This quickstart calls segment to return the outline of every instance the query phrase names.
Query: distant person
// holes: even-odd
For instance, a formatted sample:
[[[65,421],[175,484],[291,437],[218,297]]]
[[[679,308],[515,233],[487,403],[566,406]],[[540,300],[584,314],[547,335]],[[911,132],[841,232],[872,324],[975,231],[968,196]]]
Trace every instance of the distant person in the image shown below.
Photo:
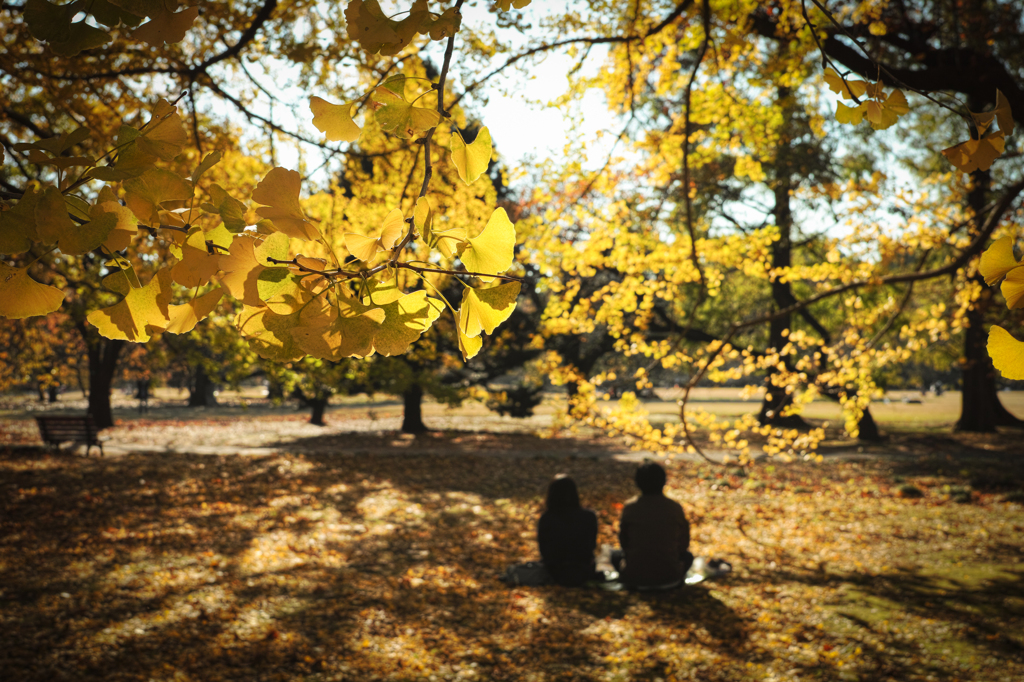
[[[579,586],[596,577],[594,556],[597,538],[597,515],[592,511],[581,507],[577,486],[571,477],[560,473],[548,486],[545,509],[538,522],[538,542],[543,564],[556,583],[565,586]]]
[[[619,538],[621,551],[614,553],[613,560],[624,584],[634,589],[670,589],[681,584],[695,557],[689,552],[690,528],[681,505],[662,494],[667,477],[664,468],[655,462],[643,462],[636,472],[635,481],[641,492],[640,496],[627,503],[623,509],[620,522]]]

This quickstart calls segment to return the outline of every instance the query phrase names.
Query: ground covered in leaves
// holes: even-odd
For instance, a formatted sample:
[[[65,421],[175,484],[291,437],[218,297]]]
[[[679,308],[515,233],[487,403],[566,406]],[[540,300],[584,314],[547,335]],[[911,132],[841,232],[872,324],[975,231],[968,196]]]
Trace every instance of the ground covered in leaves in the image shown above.
[[[254,457],[133,453],[101,460],[8,446],[0,451],[0,669],[9,680],[930,680],[1024,680],[1024,493],[1024,472],[1005,441],[903,443],[901,457],[813,464],[760,463],[746,469],[670,461],[670,495],[682,502],[694,527],[694,552],[728,559],[737,569],[728,578],[659,595],[548,588],[508,589],[495,579],[508,564],[535,556],[534,528],[546,484],[557,471],[572,474],[601,521],[601,542],[612,543],[620,504],[631,495],[634,463],[603,455],[599,447],[566,439],[554,445],[584,455],[558,456],[549,439],[542,457],[487,457],[489,451],[528,453],[541,442],[527,434],[434,434],[420,453],[415,443],[355,455],[340,434],[334,448]]]

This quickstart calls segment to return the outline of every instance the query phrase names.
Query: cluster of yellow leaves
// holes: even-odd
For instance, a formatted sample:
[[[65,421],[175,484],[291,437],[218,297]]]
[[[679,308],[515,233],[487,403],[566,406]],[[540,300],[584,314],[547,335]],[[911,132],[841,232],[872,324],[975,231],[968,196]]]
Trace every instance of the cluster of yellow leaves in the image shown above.
[[[836,118],[840,123],[859,124],[866,118],[872,127],[877,130],[889,128],[896,123],[899,117],[909,112],[909,106],[903,92],[895,88],[886,96],[883,84],[844,78],[830,67],[825,70],[825,81],[833,92],[840,95],[844,99],[854,101],[857,105],[852,107],[841,102],[837,102]],[[867,97],[867,102],[859,99]]]
[[[979,271],[988,286],[996,285],[1002,279],[1001,290],[1009,309],[1024,307],[1024,261],[1018,261],[1014,255],[1013,244],[1014,240],[1010,237],[1003,237],[992,244],[982,255],[979,265]],[[988,350],[994,365],[1005,378],[1018,380],[1024,379],[1024,342],[1019,341],[1000,326],[993,326],[989,331]]]
[[[997,89],[996,106],[992,111],[983,113],[970,113],[976,128],[976,135],[972,134],[972,139],[943,150],[943,154],[961,172],[970,173],[976,170],[984,171],[989,169],[994,161],[1002,155],[1005,149],[1005,138],[1012,134],[1015,124],[1008,104],[1002,92]],[[993,122],[998,123],[998,130],[992,127]]]

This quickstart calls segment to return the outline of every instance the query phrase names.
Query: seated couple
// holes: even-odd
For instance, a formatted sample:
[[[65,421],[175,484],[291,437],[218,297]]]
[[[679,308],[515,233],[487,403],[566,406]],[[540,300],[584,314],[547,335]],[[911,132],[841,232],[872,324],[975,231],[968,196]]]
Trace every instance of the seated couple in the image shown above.
[[[632,589],[670,589],[681,584],[693,562],[693,556],[689,551],[689,525],[680,504],[664,496],[663,489],[666,482],[666,471],[655,462],[645,462],[636,470],[635,481],[642,494],[624,505],[620,521],[619,540],[621,548],[612,553],[611,562],[620,573],[620,581]],[[545,508],[538,525],[538,541],[543,563],[554,582],[566,586],[578,586],[588,581],[604,579],[596,572],[595,556],[597,533],[597,518],[595,512],[581,507],[576,485],[571,477],[560,475],[549,485]]]

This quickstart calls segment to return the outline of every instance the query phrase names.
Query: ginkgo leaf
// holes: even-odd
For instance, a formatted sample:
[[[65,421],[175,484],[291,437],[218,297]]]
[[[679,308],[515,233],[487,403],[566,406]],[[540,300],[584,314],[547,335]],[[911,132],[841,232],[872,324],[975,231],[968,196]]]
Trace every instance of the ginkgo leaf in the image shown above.
[[[160,210],[182,206],[193,194],[193,186],[188,180],[168,170],[151,168],[138,177],[124,181],[125,195],[125,202],[140,222],[152,225],[160,224]]]
[[[60,307],[65,295],[62,291],[54,287],[37,282],[28,275],[29,266],[22,268],[13,268],[0,260],[0,317],[12,319],[20,319],[33,316],[47,315]]]
[[[943,155],[961,172],[970,173],[976,170],[984,171],[989,169],[994,161],[1001,156],[1005,148],[1004,134],[1000,131],[987,135],[979,140],[971,139],[942,151]]]
[[[1011,309],[1020,307],[1024,307],[1024,265],[1013,269],[1008,272],[1001,286],[1001,291],[1007,303],[1007,307]]]
[[[275,233],[264,240],[258,240],[246,235],[239,235],[232,241],[228,255],[221,255],[220,266],[224,273],[220,277],[221,284],[232,297],[251,307],[260,307],[264,305],[259,295],[258,285],[260,274],[267,268],[273,265],[266,259],[286,260],[289,255],[289,239],[284,233]]]
[[[432,236],[431,232],[433,219],[432,212],[429,202],[425,196],[417,199],[414,206],[413,219],[413,225],[414,229],[420,236],[425,243],[431,244]]]
[[[85,50],[101,46],[113,39],[104,31],[88,24],[83,20],[72,23],[79,10],[77,2],[58,6],[43,0],[27,0],[23,10],[26,22],[32,35],[38,39],[49,43],[51,49],[56,55],[68,57],[76,55]]]
[[[868,83],[861,80],[843,79],[833,68],[827,67],[824,73],[824,79],[831,90],[845,99],[858,99],[864,96],[866,92]]]
[[[867,112],[868,103],[862,103],[856,107],[849,107],[841,102],[837,102],[836,119],[839,123],[858,125],[864,118]]]
[[[490,334],[511,315],[515,308],[520,289],[520,282],[509,282],[495,287],[484,289],[465,288],[459,313],[459,328],[467,337],[476,337],[483,333]]]
[[[260,273],[257,284],[257,288],[260,298],[269,309],[278,314],[288,315],[300,310],[312,300],[317,292],[315,284],[321,278],[298,274],[286,268],[269,268]]]
[[[385,318],[374,338],[373,344],[376,352],[384,356],[403,355],[412,343],[437,320],[445,307],[440,300],[428,297],[426,292],[422,290],[410,293],[395,301],[382,306],[385,313]]]
[[[138,26],[145,16],[135,14],[106,0],[90,0],[89,7],[89,11],[99,24],[113,28],[121,24],[134,28]]]
[[[170,305],[168,311],[169,321],[164,331],[174,334],[183,334],[192,331],[199,322],[210,315],[223,296],[224,290],[217,288],[182,305]]]
[[[102,285],[110,291],[126,296],[132,289],[136,289],[142,286],[132,264],[126,259],[120,257],[116,257],[104,265],[114,270],[103,277],[101,281]]]
[[[463,332],[461,322],[457,327],[457,331],[460,350],[463,356],[465,362],[477,355],[481,349],[483,344],[483,340],[482,336],[470,337]]]
[[[211,168],[223,159],[223,153],[219,151],[215,151],[206,155],[203,160],[190,177],[193,185],[197,184],[202,175],[206,173]]]
[[[227,230],[236,234],[242,232],[246,226],[245,216],[246,208],[245,204],[231,196],[219,184],[214,184],[209,187],[210,201],[200,205],[203,210],[220,216]]]
[[[35,213],[39,198],[39,194],[35,189],[29,188],[15,205],[7,210],[0,211],[0,254],[13,255],[19,254],[29,250],[33,242],[38,239],[36,228],[36,220]]]
[[[1004,378],[1014,380],[1024,380],[1024,342],[1019,341],[1004,329],[998,326],[993,326],[990,330],[987,348],[995,368],[999,370]]]
[[[237,326],[241,334],[246,337],[254,351],[263,358],[283,362],[295,361],[302,358],[305,354],[296,344],[291,332],[300,325],[300,313],[296,312],[290,315],[280,315],[263,306],[257,307],[244,306],[237,319]]]
[[[48,245],[55,244],[64,235],[75,228],[74,222],[68,217],[68,210],[61,192],[56,187],[50,186],[45,188],[39,196],[35,209],[36,238],[41,244]]]
[[[82,255],[97,249],[109,239],[111,234],[120,223],[119,215],[105,211],[102,206],[92,206],[91,220],[81,225],[73,225],[58,239],[58,247],[62,253],[69,255]]]
[[[188,288],[194,288],[208,284],[213,276],[220,270],[220,254],[210,253],[206,243],[206,237],[203,230],[199,226],[194,226],[189,230],[185,241],[181,248],[180,261],[171,268],[172,279],[177,283]]]
[[[1014,241],[1011,237],[1004,237],[995,241],[982,253],[978,268],[987,285],[992,286],[1001,280],[1011,270],[1020,266],[1024,265],[1024,262],[1018,262],[1014,255],[1013,247]]]
[[[150,14],[151,20],[134,31],[133,37],[158,47],[165,43],[172,44],[181,41],[199,14],[199,7],[190,7],[177,12],[172,12],[161,4],[156,12]]]
[[[438,110],[415,106],[406,100],[404,90],[406,80],[404,76],[396,76],[374,90],[373,97],[376,118],[382,130],[407,139],[426,132],[438,124],[441,117]]]
[[[438,249],[447,258],[451,259],[456,257],[459,251],[466,242],[467,236],[467,232],[465,228],[458,227],[442,231],[436,231],[432,233],[432,241],[431,246]]]
[[[406,228],[406,224],[404,216],[400,209],[393,209],[384,219],[379,236],[373,237],[352,233],[344,233],[345,246],[353,256],[364,262],[372,261],[380,251],[391,251],[402,237]]]
[[[365,357],[373,354],[373,340],[385,318],[385,312],[383,308],[367,306],[353,299],[341,298],[336,306],[329,306],[329,313],[316,319],[312,324],[303,313],[303,325],[293,330],[292,335],[297,345],[308,354],[318,358],[334,361],[347,357]]]
[[[320,233],[305,217],[299,201],[301,178],[298,172],[275,166],[265,177],[252,192],[253,201],[267,205],[256,209],[257,214],[271,221],[276,230],[296,239],[317,239]]]
[[[495,0],[495,7],[504,12],[508,12],[513,7],[517,9],[522,9],[530,4],[531,0]]]
[[[461,26],[462,16],[454,6],[449,8],[435,19],[429,28],[429,34],[431,39],[437,41],[442,40],[451,36],[458,32]],[[525,0],[527,5],[530,0]],[[523,0],[516,0],[522,2]]]
[[[474,141],[467,146],[461,135],[457,133],[451,137],[451,158],[458,171],[460,178],[469,185],[475,182],[487,169],[490,162],[493,149],[491,136],[487,127],[483,127],[478,133]]]
[[[885,129],[895,124],[899,117],[909,112],[909,106],[905,96],[900,90],[896,89],[891,92],[885,102],[870,101],[866,102],[866,116],[874,129],[879,130]]]
[[[349,102],[338,105],[333,104],[313,95],[310,99],[310,109],[314,116],[312,123],[317,129],[326,134],[327,140],[336,141],[355,142],[359,137],[361,130],[351,117],[351,108],[356,102]]]
[[[164,161],[171,161],[179,155],[188,141],[184,126],[175,106],[165,100],[159,100],[152,111],[150,120],[135,140],[137,152],[146,156],[157,158]]]
[[[484,275],[479,278],[486,283],[494,279],[488,275],[501,274],[509,268],[513,261],[516,236],[514,226],[503,208],[498,208],[492,214],[485,228],[477,237],[468,239],[469,244],[462,253],[460,257],[467,271]]]
[[[351,39],[357,41],[363,49],[372,54],[380,51],[382,47],[398,42],[399,38],[395,30],[395,22],[386,17],[376,0],[351,0],[344,12],[346,20],[348,34]]]
[[[100,197],[101,201],[95,205],[93,210],[116,216],[115,224],[102,246],[109,252],[121,251],[128,247],[138,232],[138,220],[133,212],[128,208],[120,204],[108,188],[104,188],[105,192],[101,191]]]
[[[140,288],[131,289],[123,300],[113,306],[89,313],[87,319],[103,337],[140,343],[144,343],[151,339],[152,329],[163,329],[168,323],[169,304],[172,296],[171,276],[168,269],[164,268],[157,272],[148,284]]]

